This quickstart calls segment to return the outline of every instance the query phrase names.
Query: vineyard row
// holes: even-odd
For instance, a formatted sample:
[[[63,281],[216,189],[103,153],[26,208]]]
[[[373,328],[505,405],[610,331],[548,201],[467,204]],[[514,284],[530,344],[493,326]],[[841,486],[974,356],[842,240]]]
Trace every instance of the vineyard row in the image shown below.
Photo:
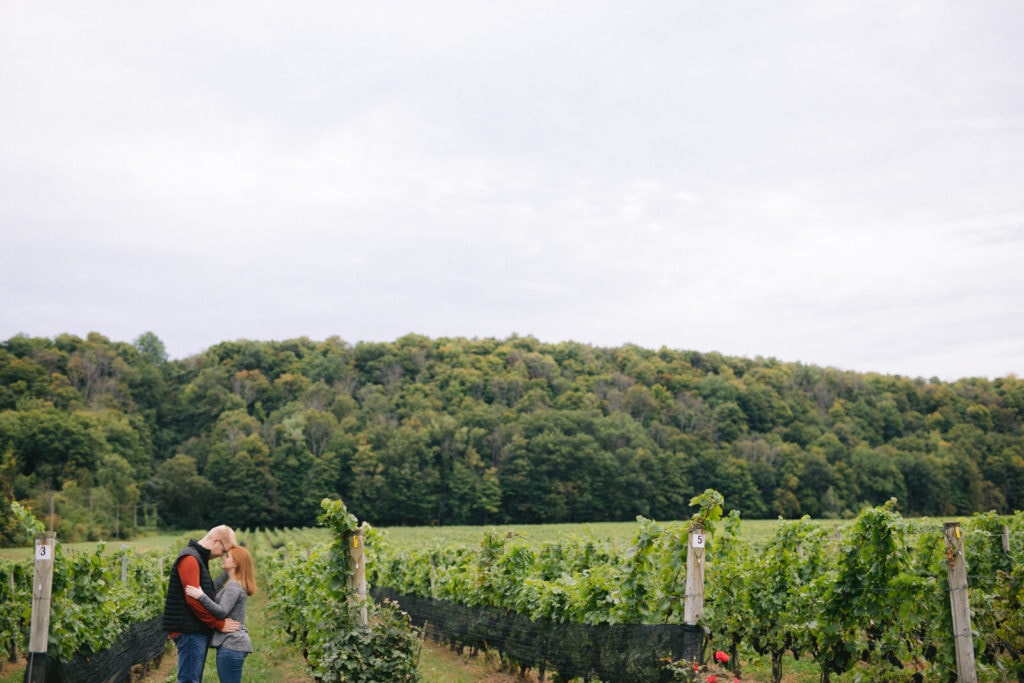
[[[947,572],[951,559],[941,526],[903,518],[889,505],[864,510],[851,526],[832,531],[808,520],[782,521],[768,544],[751,544],[743,539],[735,513],[710,530],[704,556],[706,601],[701,624],[707,631],[709,650],[731,652],[734,669],[750,652],[771,656],[776,680],[781,679],[783,655],[814,660],[824,681],[858,667],[872,681],[906,680],[916,673],[921,680],[946,680],[956,674]],[[398,593],[514,612],[539,622],[599,624],[654,624],[683,622],[689,525],[685,523],[666,525],[640,518],[635,539],[623,548],[592,538],[572,538],[535,549],[519,534],[486,534],[478,547],[437,545],[421,550],[404,550],[387,544],[386,535],[370,541],[369,581]],[[969,597],[981,680],[1024,680],[1024,514],[1007,518],[990,514],[973,516],[963,524],[964,551],[969,572]]]

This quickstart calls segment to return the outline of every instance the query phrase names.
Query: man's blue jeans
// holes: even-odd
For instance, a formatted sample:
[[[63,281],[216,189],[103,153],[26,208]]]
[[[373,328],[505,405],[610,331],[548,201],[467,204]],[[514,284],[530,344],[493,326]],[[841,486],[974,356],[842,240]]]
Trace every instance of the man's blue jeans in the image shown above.
[[[209,641],[209,636],[202,634],[193,634],[183,633],[174,638],[178,659],[178,670],[177,683],[201,683],[204,671]]]

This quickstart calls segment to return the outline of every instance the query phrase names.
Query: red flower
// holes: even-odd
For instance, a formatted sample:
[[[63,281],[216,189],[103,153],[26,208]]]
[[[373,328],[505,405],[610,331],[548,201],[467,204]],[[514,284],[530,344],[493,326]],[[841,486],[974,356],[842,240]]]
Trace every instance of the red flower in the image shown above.
[[[706,683],[717,683],[718,679],[717,678],[714,674],[710,675],[706,678]]]
[[[729,655],[723,651],[719,650],[714,653],[714,657],[716,661],[722,664],[729,662]]]

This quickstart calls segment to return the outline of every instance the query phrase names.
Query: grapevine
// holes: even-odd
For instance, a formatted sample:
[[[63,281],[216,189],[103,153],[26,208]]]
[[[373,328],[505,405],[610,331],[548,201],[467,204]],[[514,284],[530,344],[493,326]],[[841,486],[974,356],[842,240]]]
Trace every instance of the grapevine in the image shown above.
[[[781,680],[784,655],[816,661],[823,681],[850,671],[856,680],[903,681],[918,673],[924,680],[944,680],[955,672],[943,536],[938,524],[902,519],[893,502],[864,510],[851,525],[831,530],[810,520],[780,521],[774,537],[762,546],[742,540],[735,511],[724,518],[724,531],[709,539],[706,551],[706,610],[703,622],[711,647],[729,654],[733,671],[741,669],[741,657],[762,654],[771,659],[773,680]],[[438,543],[423,551],[395,548],[381,535],[368,578],[373,585],[390,588],[398,593],[507,610],[538,620],[595,624],[638,623],[679,623],[680,599],[685,579],[685,544],[691,522],[659,523],[639,517],[637,532],[631,544],[617,548],[593,538],[570,538],[534,549],[525,535],[486,533],[479,547]],[[964,523],[972,581],[970,596],[980,667],[998,681],[998,671],[1024,671],[1023,611],[1024,597],[1024,515],[1018,513],[1010,519],[981,514]],[[713,496],[703,500],[700,523],[717,522]],[[999,541],[1003,524],[1010,527],[1011,547],[1005,552]]]

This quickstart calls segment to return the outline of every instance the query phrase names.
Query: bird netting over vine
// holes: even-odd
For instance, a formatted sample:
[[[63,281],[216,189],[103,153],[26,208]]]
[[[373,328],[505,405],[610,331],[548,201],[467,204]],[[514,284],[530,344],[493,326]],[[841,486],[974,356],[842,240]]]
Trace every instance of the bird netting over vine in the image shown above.
[[[145,621],[131,624],[109,648],[93,654],[76,654],[70,661],[62,662],[42,654],[34,658],[30,666],[43,668],[44,672],[26,671],[26,680],[44,680],[48,683],[105,683],[130,679],[134,666],[155,661],[162,656],[167,640],[167,633],[162,629],[161,616],[157,615]]]
[[[531,620],[520,614],[489,607],[474,607],[428,598],[398,594],[388,589],[375,587],[370,593],[376,601],[390,600],[396,602],[427,635],[438,641],[483,650],[495,650],[522,668],[534,669],[541,674],[555,670],[564,681],[572,678],[595,679],[606,682],[652,683],[672,679],[664,667],[668,660],[703,659],[704,633],[702,627],[679,624],[599,624],[559,623]]]

